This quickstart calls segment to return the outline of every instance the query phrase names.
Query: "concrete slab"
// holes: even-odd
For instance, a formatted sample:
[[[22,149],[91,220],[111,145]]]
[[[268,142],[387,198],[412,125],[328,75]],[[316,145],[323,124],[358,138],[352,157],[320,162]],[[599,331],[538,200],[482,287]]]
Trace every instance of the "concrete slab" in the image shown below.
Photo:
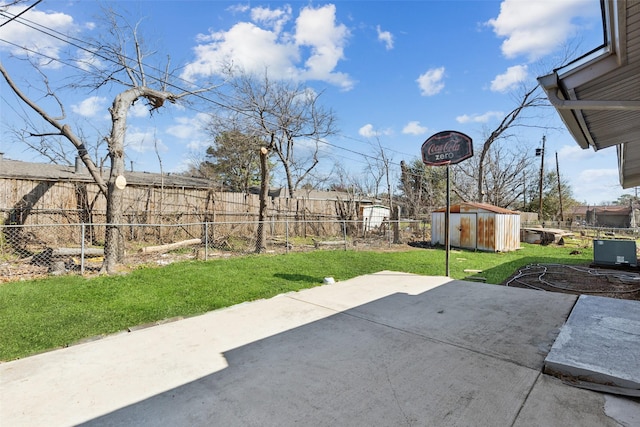
[[[111,336],[98,340],[6,363],[0,364],[0,420],[12,426],[74,425],[225,369],[228,365],[223,352],[280,332],[333,315],[333,311],[282,297],[248,303],[171,323]]]
[[[614,401],[608,414],[600,404],[571,405],[587,392],[587,403],[602,402],[602,394],[568,387],[542,375],[540,365],[577,297],[392,272],[380,273],[241,305],[195,317],[110,337],[0,365],[0,424],[13,426],[120,425],[152,426],[245,425],[333,425],[558,425],[547,389],[553,391],[557,402],[566,402],[567,418],[572,415],[590,425],[607,425],[608,419],[632,420],[639,404],[632,400]]]
[[[640,404],[636,401],[583,389],[567,386],[560,379],[546,375],[540,375],[517,418],[514,427],[545,426],[613,427],[640,425]]]
[[[617,388],[619,393],[640,396],[640,302],[636,301],[581,295],[545,361],[544,372],[559,376],[582,387],[603,389],[600,385]],[[615,392],[614,388],[608,390]]]
[[[424,293],[413,295],[398,293],[349,310],[349,314],[381,323],[431,339],[459,346],[484,354],[505,359],[540,371],[546,356],[578,297],[570,295],[511,288],[506,292],[504,287],[476,282],[451,281]],[[324,306],[331,306],[331,302],[315,299]]]
[[[157,426],[161,419],[162,425],[279,426],[297,425],[320,426],[357,425],[368,426],[435,425],[510,425],[540,372],[461,348],[429,340],[417,335],[355,317],[346,311],[224,353],[228,368],[86,423],[90,426]]]
[[[272,298],[239,305],[171,323],[114,335],[98,340],[6,363],[0,364],[0,420],[12,426],[56,425],[75,425],[214,373],[228,367],[224,352],[333,315],[340,310],[363,304],[399,292],[418,294],[452,280],[445,277],[429,277],[389,272],[382,272],[347,281],[291,293]],[[341,309],[327,308],[313,301],[325,301],[333,298]]]

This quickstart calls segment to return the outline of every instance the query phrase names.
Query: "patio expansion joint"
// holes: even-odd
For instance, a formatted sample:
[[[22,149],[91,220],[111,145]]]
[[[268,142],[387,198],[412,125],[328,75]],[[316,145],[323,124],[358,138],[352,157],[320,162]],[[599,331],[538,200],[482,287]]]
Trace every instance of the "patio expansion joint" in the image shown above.
[[[542,374],[542,369],[539,370],[513,360],[495,353],[486,352],[473,347],[467,346],[457,343],[432,337],[427,335],[408,330],[382,322],[374,320],[365,316],[338,310],[334,308],[288,295],[288,297],[297,301],[309,304],[314,306],[332,311],[336,314],[343,315],[362,320],[420,338],[429,341],[454,347],[477,354],[495,359],[512,364],[516,366],[536,371]]]

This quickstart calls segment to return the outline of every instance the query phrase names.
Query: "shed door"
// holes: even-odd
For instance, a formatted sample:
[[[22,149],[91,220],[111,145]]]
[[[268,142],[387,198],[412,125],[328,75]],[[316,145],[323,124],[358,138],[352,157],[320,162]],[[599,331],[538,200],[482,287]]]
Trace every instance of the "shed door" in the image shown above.
[[[467,213],[463,214],[460,214],[460,222],[459,226],[460,240],[460,247],[468,249],[476,249],[476,214],[471,213]]]
[[[451,214],[451,246],[469,249],[476,249],[476,213],[461,213],[459,214]]]

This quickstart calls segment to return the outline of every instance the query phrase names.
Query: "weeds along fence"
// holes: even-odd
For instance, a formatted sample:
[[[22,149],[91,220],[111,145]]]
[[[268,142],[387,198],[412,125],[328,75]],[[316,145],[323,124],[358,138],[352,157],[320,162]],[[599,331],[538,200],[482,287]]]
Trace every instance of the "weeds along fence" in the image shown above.
[[[265,222],[251,221],[192,222],[169,224],[149,224],[131,223],[118,225],[123,238],[125,249],[124,268],[140,265],[161,265],[180,260],[195,259],[206,260],[253,253],[282,253],[321,250],[382,250],[413,241],[425,241],[430,239],[429,224],[423,221],[405,220],[395,222],[385,221],[375,227],[359,221],[314,219],[309,220],[273,219]],[[99,271],[103,263],[104,243],[106,224],[82,223],[78,224],[54,224],[0,225],[0,282],[32,278],[52,274],[85,274]],[[261,226],[265,234],[258,233]]]

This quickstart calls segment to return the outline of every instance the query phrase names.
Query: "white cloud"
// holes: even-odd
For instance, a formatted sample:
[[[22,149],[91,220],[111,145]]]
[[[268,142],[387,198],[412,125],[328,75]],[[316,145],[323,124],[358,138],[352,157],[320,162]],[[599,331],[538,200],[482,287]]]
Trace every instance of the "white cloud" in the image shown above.
[[[231,62],[251,73],[258,73],[263,72],[265,67],[269,66],[269,72],[281,78],[291,78],[295,76],[293,65],[298,60],[298,52],[293,44],[278,43],[278,35],[272,31],[265,30],[249,22],[240,22],[227,31],[214,33],[199,38],[204,43],[195,47],[196,60],[185,67],[182,77],[188,80],[193,80],[200,76],[204,77],[219,74],[223,64]]]
[[[378,36],[378,40],[384,43],[387,50],[389,50],[393,49],[394,43],[393,35],[388,31],[382,31],[380,26],[378,25],[376,28]]]
[[[508,68],[505,73],[498,75],[491,83],[491,90],[495,92],[501,92],[503,93],[513,89],[526,80],[528,76],[528,65],[517,65]]]
[[[188,171],[190,167],[194,165],[194,163],[193,159],[187,157],[183,157],[171,170],[170,172],[173,173],[183,173]]]
[[[426,96],[431,96],[437,94],[444,88],[444,84],[441,80],[444,78],[445,68],[440,66],[439,68],[431,69],[419,76],[417,80],[421,91],[421,95]]]
[[[157,152],[164,152],[168,151],[167,146],[157,137],[155,128],[139,129],[132,126],[127,129],[125,137],[125,144],[126,148],[139,153],[155,152],[157,147]]]
[[[149,106],[144,103],[143,100],[139,100],[135,104],[130,107],[128,112],[128,116],[137,118],[148,117],[150,113],[149,112]]]
[[[592,159],[601,154],[594,151],[590,149],[582,149],[578,144],[572,143],[574,144],[565,145],[561,146],[560,150],[558,150],[558,156],[560,160],[567,160],[573,163],[578,160]]]
[[[190,151],[197,152],[202,152],[208,148],[211,144],[210,140],[206,138],[206,136],[201,134],[200,137],[195,137],[187,142],[186,146]]]
[[[503,55],[508,58],[512,58],[522,55],[533,61],[552,52],[563,44],[579,30],[579,25],[574,22],[576,18],[588,17],[600,13],[599,2],[587,0],[536,1],[505,0],[501,3],[500,12],[497,18],[488,20],[486,24],[491,27],[497,36],[505,39],[501,47]]]
[[[176,124],[167,128],[166,132],[171,135],[181,139],[189,139],[202,132],[209,117],[207,114],[199,113],[192,117],[177,117],[175,120]]]
[[[67,46],[63,41],[33,29],[18,22],[14,21],[0,27],[0,38],[20,47],[18,47],[5,43],[0,43],[0,51],[4,50],[16,55],[31,55],[40,65],[52,68],[58,68],[62,65],[56,61],[51,61],[50,58],[56,59],[60,58],[60,51]],[[34,8],[21,15],[22,18],[27,19],[43,26],[64,34],[74,34],[79,30],[71,16],[63,13],[54,13],[43,12]],[[14,16],[22,12],[29,5],[25,3],[19,6],[10,6],[3,10],[10,16]],[[27,50],[42,54],[42,56],[27,52]]]
[[[263,73],[266,66],[272,78],[303,80],[316,80],[328,82],[347,90],[351,89],[354,83],[347,74],[336,71],[337,64],[344,58],[344,48],[350,35],[346,26],[336,22],[336,8],[330,4],[320,7],[305,6],[300,12],[289,32],[284,30],[285,25],[291,20],[291,8],[287,6],[281,9],[255,8],[250,11],[254,22],[239,22],[226,31],[220,31],[198,36],[199,45],[194,48],[196,59],[185,67],[182,77],[189,80],[219,74],[222,64],[231,62],[250,73]]]
[[[585,201],[590,204],[597,204],[615,201],[624,192],[619,182],[619,177],[617,168],[611,168],[609,169],[584,169],[576,176],[571,179],[571,186],[574,198],[581,202]]]
[[[620,185],[617,164],[617,157],[616,150],[612,148],[596,151],[589,149],[583,149],[576,144],[568,134],[547,137],[547,159],[551,161],[551,168],[555,169],[553,158],[555,150],[548,147],[557,146],[560,172],[561,177],[569,181],[573,194],[573,198],[580,202],[586,202],[590,204],[600,204],[604,202],[612,202],[625,192]]]
[[[211,144],[211,140],[205,133],[203,129],[208,119],[208,115],[203,113],[199,113],[192,117],[179,117],[175,119],[175,124],[166,129],[166,133],[184,141],[190,150],[198,152],[204,150]]]
[[[378,135],[378,134],[374,129],[374,128],[372,124],[367,124],[360,128],[358,132],[361,136],[369,138],[370,137],[374,137]]]
[[[251,10],[251,17],[254,22],[261,23],[268,27],[273,29],[275,33],[280,33],[283,27],[291,18],[292,11],[290,5],[286,5],[281,9],[272,9],[261,7],[256,7]]]
[[[250,10],[250,6],[245,4],[236,4],[238,5],[233,5],[227,8],[228,11],[235,13],[241,13],[246,12]]]
[[[348,28],[343,24],[336,24],[335,5],[329,4],[318,8],[304,7],[296,21],[296,28],[294,38],[298,47],[310,47],[312,53],[305,63],[306,69],[303,73],[303,78],[327,81],[340,86],[344,89],[351,89],[352,83],[346,74],[333,72],[339,60],[344,58],[344,47],[350,34]]]
[[[581,182],[589,182],[594,183],[604,179],[612,178],[617,179],[619,175],[617,169],[612,168],[610,169],[586,169],[582,170],[578,176],[578,180]]]
[[[107,107],[107,101],[105,97],[92,96],[82,101],[78,104],[71,105],[71,110],[75,113],[84,117],[94,117],[100,112],[106,111]]]
[[[93,53],[85,50],[78,50],[77,54],[76,65],[80,68],[85,71],[91,71],[96,68],[100,68],[103,64],[103,63],[99,57]]]
[[[385,129],[381,130],[375,129],[372,124],[366,124],[359,129],[358,134],[361,136],[368,138],[376,137],[384,135],[392,135],[393,133],[391,129]]]
[[[483,114],[462,115],[456,117],[456,121],[461,124],[470,123],[485,123],[489,122],[492,118],[502,118],[504,115],[504,113],[500,111],[489,111]]]
[[[425,134],[428,130],[428,128],[424,126],[421,126],[419,121],[409,121],[402,130],[402,133],[405,134],[416,135],[420,135]]]

